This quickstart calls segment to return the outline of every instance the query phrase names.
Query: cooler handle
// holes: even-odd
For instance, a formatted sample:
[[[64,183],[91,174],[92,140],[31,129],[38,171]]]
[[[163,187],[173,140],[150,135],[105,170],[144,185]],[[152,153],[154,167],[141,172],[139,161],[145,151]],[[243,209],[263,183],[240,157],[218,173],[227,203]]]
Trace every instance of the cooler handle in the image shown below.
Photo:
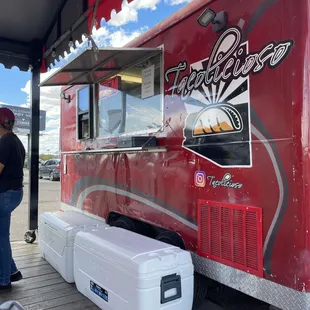
[[[174,300],[179,299],[182,297],[181,286],[181,276],[176,274],[166,276],[161,279],[161,304],[164,304]],[[174,290],[175,288],[176,292],[174,295],[166,297],[164,294],[170,290]]]

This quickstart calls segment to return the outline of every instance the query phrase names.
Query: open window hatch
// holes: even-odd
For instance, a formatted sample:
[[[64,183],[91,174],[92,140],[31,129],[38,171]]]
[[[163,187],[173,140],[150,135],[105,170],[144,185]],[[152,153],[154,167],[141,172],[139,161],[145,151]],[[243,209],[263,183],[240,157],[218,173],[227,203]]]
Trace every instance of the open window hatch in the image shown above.
[[[53,73],[42,82],[39,87],[48,86],[68,86],[62,93],[62,99],[65,92],[73,86],[78,86],[76,93],[77,119],[77,140],[84,140],[96,138],[117,138],[117,143],[115,151],[144,151],[151,148],[160,151],[155,137],[163,128],[163,106],[164,98],[162,48],[105,48],[94,50],[90,46],[82,52],[64,66]]]
[[[97,84],[114,76],[139,63],[143,63],[143,59],[146,61],[156,55],[161,54],[162,50],[159,48],[106,48],[94,50],[90,47],[87,48],[67,64],[56,71],[43,81],[40,84],[40,86],[65,86]]]

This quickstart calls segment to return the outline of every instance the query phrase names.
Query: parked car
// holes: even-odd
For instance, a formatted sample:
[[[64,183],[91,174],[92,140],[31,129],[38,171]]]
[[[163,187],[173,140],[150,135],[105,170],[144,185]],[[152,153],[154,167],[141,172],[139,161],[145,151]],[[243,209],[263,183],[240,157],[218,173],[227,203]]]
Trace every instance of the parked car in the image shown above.
[[[39,177],[40,179],[45,178],[49,178],[51,181],[60,180],[60,165],[61,163],[59,159],[52,159],[48,160],[39,167]]]

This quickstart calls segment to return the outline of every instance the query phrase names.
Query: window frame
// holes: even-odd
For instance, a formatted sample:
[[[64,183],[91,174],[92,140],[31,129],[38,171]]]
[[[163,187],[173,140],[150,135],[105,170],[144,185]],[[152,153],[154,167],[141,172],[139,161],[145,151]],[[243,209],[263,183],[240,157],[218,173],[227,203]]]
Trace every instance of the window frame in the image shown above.
[[[76,99],[76,140],[79,142],[90,140],[94,138],[94,121],[93,123],[94,116],[94,112],[93,114],[94,108],[94,85],[92,84],[88,84],[81,87],[80,87],[75,91]],[[86,89],[84,88],[89,88],[88,108],[88,112],[79,112],[79,94],[81,90]],[[80,136],[80,128],[81,124],[80,120],[80,116],[87,114],[88,114],[88,128],[89,136],[84,138],[85,137]]]
[[[93,121],[94,127],[94,137],[99,140],[108,140],[116,138],[140,136],[145,135],[149,135],[157,133],[163,132],[164,128],[164,106],[165,102],[164,97],[165,99],[164,88],[164,50],[163,45],[160,45],[161,51],[155,56],[159,56],[160,60],[159,68],[160,72],[160,93],[159,97],[160,99],[161,117],[160,128],[155,128],[143,130],[128,132],[129,133],[124,132],[113,135],[100,136],[99,133],[99,90],[100,84],[103,80],[95,84],[94,91],[94,102],[93,100],[94,111],[93,115],[94,115]],[[126,114],[127,109],[126,104],[122,103],[123,115]],[[129,69],[142,62],[140,61],[125,69],[124,71]],[[146,61],[151,58],[146,58],[141,61]],[[125,120],[122,118],[122,127]],[[125,127],[126,125],[126,119],[125,121]]]

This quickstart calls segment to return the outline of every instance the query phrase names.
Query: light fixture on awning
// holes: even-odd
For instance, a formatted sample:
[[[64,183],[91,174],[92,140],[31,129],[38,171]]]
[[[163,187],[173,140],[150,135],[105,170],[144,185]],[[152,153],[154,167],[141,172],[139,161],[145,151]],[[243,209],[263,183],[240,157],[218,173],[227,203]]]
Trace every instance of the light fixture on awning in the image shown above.
[[[150,58],[162,52],[161,48],[107,48],[99,49],[96,53],[97,57],[94,57],[94,51],[90,48],[86,48],[84,51],[63,67],[58,70],[42,82],[41,82],[40,86],[82,85],[89,84],[94,84],[110,78],[129,68]]]

